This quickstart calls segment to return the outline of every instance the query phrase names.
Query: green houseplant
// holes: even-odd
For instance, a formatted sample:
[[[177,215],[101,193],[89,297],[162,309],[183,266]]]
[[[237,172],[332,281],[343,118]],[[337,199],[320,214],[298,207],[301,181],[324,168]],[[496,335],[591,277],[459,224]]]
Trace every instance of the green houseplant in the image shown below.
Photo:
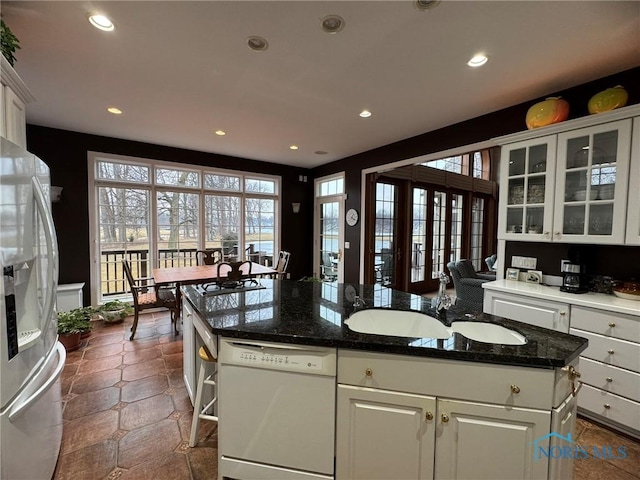
[[[94,310],[90,307],[83,307],[64,312],[58,312],[58,326],[57,330],[60,342],[64,345],[68,352],[76,349],[80,346],[80,342],[83,334],[89,333],[92,329],[92,325],[90,320]]]
[[[124,318],[134,313],[133,307],[127,303],[117,300],[113,300],[105,303],[96,309],[97,314],[98,313],[105,323],[117,323],[122,322]]]
[[[16,60],[14,54],[16,50],[21,48],[19,45],[19,40],[17,38],[6,24],[3,19],[0,19],[0,46],[2,54],[13,67]]]

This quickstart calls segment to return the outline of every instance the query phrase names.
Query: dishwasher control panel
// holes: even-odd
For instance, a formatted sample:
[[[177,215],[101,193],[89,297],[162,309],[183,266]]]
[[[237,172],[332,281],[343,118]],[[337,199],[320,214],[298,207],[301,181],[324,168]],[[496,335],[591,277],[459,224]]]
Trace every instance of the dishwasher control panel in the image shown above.
[[[230,339],[223,339],[220,343],[220,362],[256,368],[262,368],[291,371],[324,375],[335,375],[336,369],[336,350],[331,348],[270,343],[266,342],[254,342],[245,340],[237,341]]]

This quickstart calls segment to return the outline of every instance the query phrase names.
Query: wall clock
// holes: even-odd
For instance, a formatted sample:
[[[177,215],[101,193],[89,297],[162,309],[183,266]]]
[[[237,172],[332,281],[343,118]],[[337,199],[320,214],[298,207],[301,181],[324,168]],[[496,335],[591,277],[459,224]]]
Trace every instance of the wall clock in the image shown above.
[[[346,213],[346,223],[350,226],[354,226],[357,224],[359,217],[358,211],[356,209],[350,208]]]

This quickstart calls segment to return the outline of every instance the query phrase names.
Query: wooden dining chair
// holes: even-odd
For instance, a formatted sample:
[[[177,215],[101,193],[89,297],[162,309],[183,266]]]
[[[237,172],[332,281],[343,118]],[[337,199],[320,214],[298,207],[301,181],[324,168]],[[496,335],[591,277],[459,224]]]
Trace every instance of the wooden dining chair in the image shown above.
[[[223,261],[223,252],[221,248],[212,249],[198,250],[196,254],[197,265],[214,265],[222,261]]]
[[[273,274],[273,278],[282,279],[286,279],[287,271],[288,266],[290,258],[290,252],[284,251],[280,251],[278,256],[278,260],[275,269],[277,273]]]
[[[250,261],[240,261],[236,262],[221,262],[217,264],[217,278],[216,282],[220,288],[236,288],[240,286],[244,286],[246,282],[257,283],[251,274],[252,264]]]
[[[171,320],[175,333],[178,334],[177,321],[179,314],[179,306],[175,290],[175,287],[168,287],[155,285],[152,278],[142,278],[134,279],[128,260],[123,260],[122,262],[125,275],[129,284],[134,304],[134,319],[131,331],[130,340],[133,340],[136,332],[139,318],[139,312],[147,309],[164,307],[170,309]]]

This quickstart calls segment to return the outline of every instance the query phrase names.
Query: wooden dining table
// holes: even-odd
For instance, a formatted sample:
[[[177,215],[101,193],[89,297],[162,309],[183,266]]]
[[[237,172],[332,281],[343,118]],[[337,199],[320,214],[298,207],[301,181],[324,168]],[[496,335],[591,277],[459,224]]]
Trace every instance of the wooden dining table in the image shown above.
[[[217,264],[208,265],[162,268],[157,268],[153,269],[153,277],[156,285],[167,285],[174,284],[177,286],[176,293],[178,303],[181,307],[181,298],[180,287],[181,285],[210,283],[219,280]],[[252,278],[257,276],[277,274],[277,270],[251,261],[251,272],[249,276]],[[233,289],[229,289],[229,293],[233,293]],[[225,271],[222,279],[227,276]]]

